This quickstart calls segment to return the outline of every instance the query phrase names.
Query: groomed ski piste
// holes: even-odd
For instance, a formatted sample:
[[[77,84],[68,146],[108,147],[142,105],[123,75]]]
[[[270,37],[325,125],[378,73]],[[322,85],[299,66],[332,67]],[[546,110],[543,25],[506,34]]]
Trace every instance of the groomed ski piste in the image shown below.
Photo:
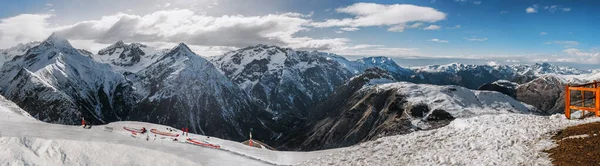
[[[179,136],[177,141],[173,141],[172,137],[160,136],[155,137],[150,132],[138,133],[133,136],[131,131],[125,131],[123,127],[165,130],[170,127],[161,125],[139,122],[117,122],[85,129],[79,126],[69,126],[44,123],[36,120],[13,103],[0,96],[0,161],[0,165],[551,165],[551,160],[543,150],[556,146],[550,138],[554,132],[567,127],[590,122],[600,121],[600,118],[588,118],[581,120],[566,120],[562,114],[547,116],[541,116],[513,113],[482,115],[469,118],[459,118],[453,121],[447,126],[433,130],[415,132],[410,134],[386,137],[345,148],[310,152],[290,152],[274,151],[249,147],[240,143],[201,135],[191,134],[187,137]],[[198,141],[218,145],[220,148],[196,146],[185,142],[188,137]]]

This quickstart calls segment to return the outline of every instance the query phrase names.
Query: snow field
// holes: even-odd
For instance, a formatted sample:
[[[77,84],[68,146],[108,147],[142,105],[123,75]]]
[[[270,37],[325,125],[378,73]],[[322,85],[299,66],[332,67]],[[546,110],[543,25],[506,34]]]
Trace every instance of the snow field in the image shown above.
[[[405,165],[552,165],[548,155],[542,151],[551,148],[556,145],[550,138],[554,132],[567,127],[585,123],[600,121],[600,118],[589,118],[582,120],[568,120],[561,114],[549,116],[540,116],[520,114],[501,114],[497,115],[483,115],[470,118],[454,120],[447,126],[434,130],[422,131],[404,135],[386,137],[344,149],[340,152],[307,161],[302,165],[397,165],[401,163]]]

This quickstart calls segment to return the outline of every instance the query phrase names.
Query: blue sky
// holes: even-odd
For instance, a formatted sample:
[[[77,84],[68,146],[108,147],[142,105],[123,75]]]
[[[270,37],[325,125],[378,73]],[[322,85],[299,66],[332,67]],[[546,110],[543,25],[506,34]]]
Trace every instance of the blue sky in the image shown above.
[[[594,9],[600,6],[600,1],[532,0],[392,0],[357,1],[353,0],[249,0],[242,1],[226,0],[136,0],[128,1],[106,0],[24,0],[24,1],[0,1],[0,48],[7,48],[22,42],[41,40],[54,31],[62,34],[72,41],[74,46],[95,51],[119,40],[145,43],[153,46],[167,48],[181,42],[187,43],[199,54],[205,56],[217,55],[229,50],[256,44],[271,44],[298,49],[331,52],[353,58],[368,56],[389,56],[395,58],[398,63],[405,66],[457,62],[472,63],[497,63],[501,64],[547,62],[559,63],[582,68],[592,68],[599,63],[600,43],[596,41],[595,27],[599,27],[600,14]]]

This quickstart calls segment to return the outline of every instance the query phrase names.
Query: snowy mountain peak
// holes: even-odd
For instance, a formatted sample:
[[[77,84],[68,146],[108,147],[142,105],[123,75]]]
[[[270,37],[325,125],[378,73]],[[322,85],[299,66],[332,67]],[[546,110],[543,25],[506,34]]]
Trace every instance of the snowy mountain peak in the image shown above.
[[[121,46],[121,47],[125,46],[125,43],[121,40],[118,41],[113,45],[117,46]]]
[[[161,59],[161,60],[167,58],[171,58],[186,57],[191,57],[195,58],[197,57],[201,59],[205,60],[193,52],[187,45],[183,43],[179,43],[178,45],[168,51]]]
[[[46,45],[50,45],[59,48],[57,47],[66,48],[73,48],[71,44],[68,41],[68,40],[59,35],[55,33],[52,33],[47,39],[42,42],[42,43]]]
[[[194,54],[196,54],[192,52],[194,51],[190,51],[192,50],[184,43],[179,43],[178,45],[174,47],[171,51],[173,51],[177,50],[181,52],[190,53],[190,52]]]

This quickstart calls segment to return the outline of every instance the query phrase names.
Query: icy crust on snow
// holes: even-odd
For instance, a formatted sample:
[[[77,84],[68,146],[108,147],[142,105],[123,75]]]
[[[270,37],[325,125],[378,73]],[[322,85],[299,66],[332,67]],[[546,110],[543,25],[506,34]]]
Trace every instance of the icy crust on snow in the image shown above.
[[[378,91],[392,89],[397,89],[398,93],[406,96],[408,101],[414,104],[420,104],[420,103],[428,105],[430,110],[434,110],[438,109],[446,111],[456,118],[469,117],[476,115],[487,114],[510,113],[529,113],[535,108],[527,104],[518,101],[513,98],[498,92],[490,91],[484,91],[472,90],[458,86],[444,86],[421,84],[402,82],[397,83],[390,83],[377,85],[369,87],[365,87],[360,91],[367,91],[376,90]]]
[[[0,165],[93,165],[104,165],[108,166],[117,165],[198,165],[198,164],[183,158],[170,154],[159,151],[152,150],[131,146],[117,144],[98,142],[77,141],[69,140],[51,140],[38,138],[22,137],[0,137],[0,149],[4,149],[0,153]]]
[[[600,121],[598,118],[589,118],[582,120],[566,120],[562,114],[547,116],[540,116],[520,114],[500,114],[498,115],[485,115],[464,119],[456,119],[447,126],[433,130],[416,132],[404,135],[385,137],[343,149],[339,152],[305,162],[301,165],[434,165],[552,165],[548,155],[542,151],[556,146],[550,137],[559,130],[567,127],[585,123]]]

